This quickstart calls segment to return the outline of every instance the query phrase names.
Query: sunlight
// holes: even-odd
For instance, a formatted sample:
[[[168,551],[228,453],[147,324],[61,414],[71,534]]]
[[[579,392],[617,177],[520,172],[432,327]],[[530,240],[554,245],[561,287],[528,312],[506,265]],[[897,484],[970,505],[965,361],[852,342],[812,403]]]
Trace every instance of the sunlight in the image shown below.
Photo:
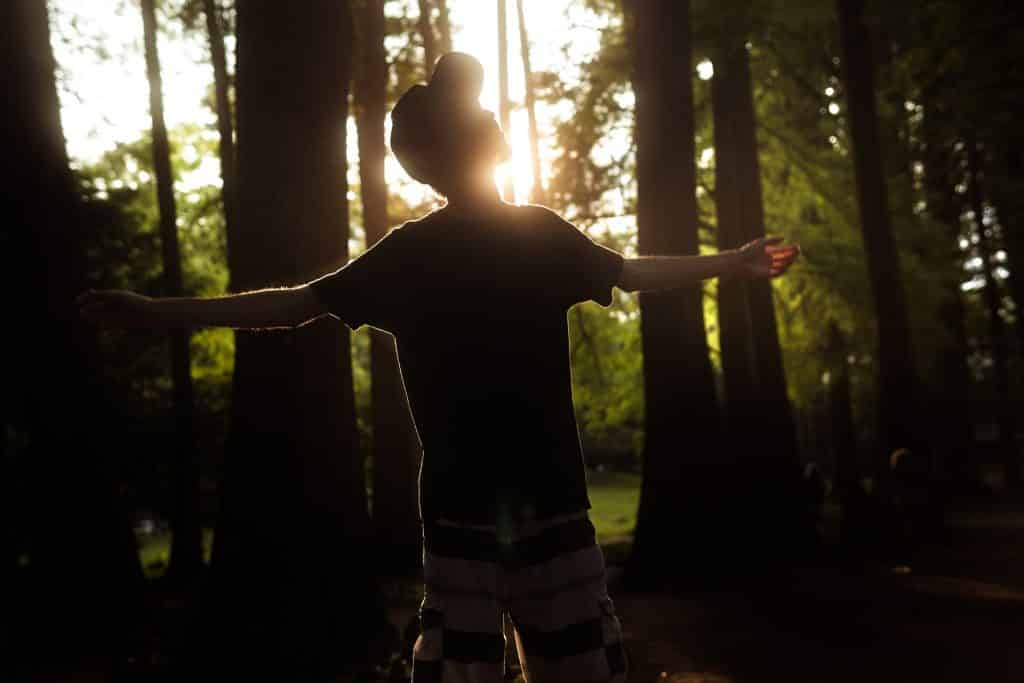
[[[697,64],[697,71],[698,77],[702,80],[710,80],[714,74],[714,68],[713,63],[709,60],[705,59]]]
[[[142,53],[142,22],[137,7],[77,0],[52,0],[53,47],[63,76],[60,91],[63,124],[71,158],[90,164],[118,143],[133,142],[149,128],[148,89]],[[608,22],[567,0],[525,0],[524,6],[534,72],[553,71],[569,81],[576,77],[576,67],[598,48],[599,32]],[[214,113],[203,103],[212,75],[202,31],[189,34],[163,30],[159,41],[167,124],[170,129],[185,123],[215,126]],[[480,105],[498,114],[497,3],[477,0],[449,0],[454,49],[474,55],[485,67],[485,79]],[[505,131],[513,158],[496,171],[499,187],[509,173],[514,179],[515,201],[526,202],[533,180],[518,24],[513,0],[509,2],[509,94],[512,106],[510,131]],[[542,182],[548,181],[555,156],[553,133],[557,120],[573,114],[566,107],[537,103]],[[430,188],[411,181],[390,154],[385,165],[386,182],[407,202],[415,205],[432,199]],[[219,168],[215,160],[203,160],[195,172],[182,180],[187,189],[206,183],[219,184]],[[72,33],[83,35],[103,50],[72,45],[58,37]],[[347,153],[354,162],[358,158],[357,145],[351,144]],[[195,162],[194,150],[185,150],[186,161]],[[354,125],[349,127],[351,142],[355,141]],[[621,104],[631,105],[629,93]],[[229,44],[228,55],[233,58],[233,46]],[[355,172],[349,182],[359,182]]]

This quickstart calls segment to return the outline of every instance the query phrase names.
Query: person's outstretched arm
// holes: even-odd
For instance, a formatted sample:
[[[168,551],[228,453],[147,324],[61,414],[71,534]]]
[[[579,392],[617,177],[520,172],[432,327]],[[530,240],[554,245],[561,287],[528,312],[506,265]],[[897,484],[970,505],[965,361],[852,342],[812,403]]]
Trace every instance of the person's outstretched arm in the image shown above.
[[[765,237],[750,242],[737,249],[724,251],[713,255],[659,256],[645,256],[625,259],[617,286],[626,292],[671,290],[715,277],[732,278],[768,278],[780,276],[792,265],[800,251],[798,245],[782,246],[782,237]]]
[[[214,298],[153,298],[122,290],[91,290],[80,295],[77,300],[81,315],[91,322],[103,327],[158,329],[203,327],[225,327],[245,329],[295,328],[329,313],[308,285],[301,285],[296,287],[261,290]]]

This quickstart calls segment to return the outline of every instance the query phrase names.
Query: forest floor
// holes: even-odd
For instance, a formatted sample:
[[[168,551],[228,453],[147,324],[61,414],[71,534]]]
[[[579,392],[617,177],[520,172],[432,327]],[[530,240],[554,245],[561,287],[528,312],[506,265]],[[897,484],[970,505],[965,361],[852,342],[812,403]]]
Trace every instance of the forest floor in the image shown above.
[[[973,499],[949,511],[950,532],[943,542],[924,545],[911,552],[896,566],[880,562],[852,567],[842,562],[827,543],[813,565],[794,570],[765,590],[697,590],[667,594],[627,591],[623,586],[621,565],[628,555],[637,495],[634,475],[598,474],[591,483],[596,488],[592,513],[609,566],[610,590],[622,623],[633,683],[763,683],[930,682],[1008,683],[1024,681],[1024,501]],[[417,580],[384,581],[391,622],[401,631],[414,619],[421,594]],[[99,657],[80,672],[29,679],[34,681],[113,681],[113,662]],[[181,596],[152,595],[150,620],[164,634],[181,609]],[[156,660],[116,679],[164,681]]]
[[[610,590],[623,626],[633,683],[771,683],[921,682],[1018,683],[1024,681],[1024,501],[972,500],[949,511],[950,532],[945,540],[909,550],[900,565],[878,562],[850,567],[827,544],[813,565],[794,570],[768,590],[718,590],[668,594],[625,591],[621,581],[623,560],[629,555],[630,535],[612,535],[629,504],[628,476],[611,475],[597,480],[612,490],[593,495],[595,520],[609,566]],[[418,586],[406,584],[405,598],[392,603],[391,618],[400,628],[414,616],[419,597]]]

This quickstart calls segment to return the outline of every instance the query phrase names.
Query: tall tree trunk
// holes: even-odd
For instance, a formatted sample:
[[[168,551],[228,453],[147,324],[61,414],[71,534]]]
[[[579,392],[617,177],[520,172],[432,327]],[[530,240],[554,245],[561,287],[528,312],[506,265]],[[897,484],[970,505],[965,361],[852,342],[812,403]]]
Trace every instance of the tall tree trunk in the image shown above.
[[[441,54],[445,54],[452,51],[453,47],[452,40],[450,19],[447,0],[434,0],[438,9],[438,19],[437,23],[441,44]]]
[[[177,464],[177,487],[171,523],[173,533],[167,577],[176,582],[186,581],[196,576],[203,566],[201,531],[199,515],[199,465],[194,433],[194,407],[188,330],[173,330],[170,335],[170,353]],[[164,280],[164,296],[182,296],[183,289],[180,251],[177,232],[177,219],[169,143],[163,112],[162,82],[157,45],[157,29],[154,0],[141,0],[144,35],[144,48],[149,90],[150,111],[152,126],[152,148],[159,213],[159,222]]]
[[[516,0],[517,17],[519,30],[521,56],[524,76],[525,104],[527,110],[529,130],[529,140],[533,180],[529,194],[529,200],[534,203],[543,203],[545,200],[539,152],[539,137],[536,113],[536,103],[533,74],[530,62],[530,49],[527,29],[524,15],[523,0]]]
[[[224,42],[221,11],[215,0],[203,0],[203,4],[213,69],[218,131],[219,135],[219,152],[221,167],[223,213],[226,227],[227,259],[229,278],[235,269],[235,246],[241,241],[238,235],[236,173],[234,135],[234,124],[229,95],[229,80]],[[229,280],[228,291],[238,291]]]
[[[80,656],[113,655],[136,626],[143,579],[134,537],[107,471],[118,429],[108,418],[110,404],[98,373],[100,360],[95,335],[78,317],[74,299],[87,284],[86,242],[90,226],[84,222],[75,178],[70,170],[60,118],[46,3],[42,0],[0,3],[0,64],[7,101],[0,114],[0,144],[5,153],[6,172],[0,202],[4,225],[0,238],[6,258],[3,285],[12,295],[7,317],[18,326],[4,335],[5,378],[3,391],[30,441],[17,461],[5,465],[20,468],[25,505],[9,523],[18,524],[27,540],[28,565],[19,569],[20,582],[3,586],[4,617],[12,627],[3,669],[16,679],[63,666]]]
[[[861,473],[857,459],[856,436],[853,420],[848,357],[848,347],[838,326],[835,321],[831,321],[828,328],[827,361],[829,375],[828,392],[829,418],[829,428],[831,447],[834,459],[834,480],[841,499],[846,499],[854,487],[858,486]]]
[[[322,679],[368,658],[370,644],[383,620],[367,561],[371,537],[363,467],[356,436],[349,333],[339,322],[326,318],[289,332],[237,333],[230,435],[222,495],[222,513],[214,551],[205,621],[206,636],[198,641],[201,673],[216,678]],[[237,17],[238,197],[240,236],[235,283],[240,290],[302,282],[346,263],[349,232],[345,157],[352,40],[351,10],[348,2],[239,4]]]
[[[939,380],[939,395],[935,402],[935,420],[928,428],[935,436],[937,468],[952,490],[969,488],[977,479],[977,473],[970,457],[971,443],[973,439],[969,403],[971,381],[967,361],[969,351],[965,309],[960,285],[963,278],[963,257],[957,243],[961,237],[961,210],[951,174],[953,163],[951,152],[952,144],[944,142],[937,119],[942,115],[936,107],[926,105],[921,134],[924,144],[923,158],[927,206],[930,217],[944,229],[943,241],[948,244],[948,257],[944,274],[944,290],[939,312],[941,328],[948,334],[936,359],[935,375]]]
[[[969,135],[966,140],[968,166],[970,206],[973,213],[984,282],[983,293],[988,315],[989,349],[993,361],[992,365],[994,396],[994,411],[999,433],[999,452],[1004,468],[1005,483],[1008,488],[1017,489],[1021,483],[1021,474],[1015,439],[1016,417],[1012,402],[1005,323],[1000,313],[1002,298],[997,280],[993,276],[994,261],[990,243],[991,229],[985,223],[985,211],[982,182],[984,172],[982,154],[976,139]]]
[[[1015,303],[1018,312],[1024,311],[1024,142],[1019,135],[1009,135],[1009,142],[999,151],[994,153],[999,161],[999,173],[992,178],[990,193],[995,203],[1008,254],[1010,276],[1006,282]],[[1018,339],[1018,347],[1024,354],[1024,315],[1017,313],[1016,318],[1016,331]]]
[[[676,556],[681,538],[707,558],[727,541],[718,535],[717,514],[725,509],[716,510],[724,470],[718,441],[720,417],[705,332],[701,286],[696,284],[676,291],[640,294],[645,410],[645,433],[643,481],[634,546],[628,567],[631,581],[649,581],[697,568],[697,562],[682,568],[664,559]],[[689,2],[678,0],[653,0],[633,3],[634,87],[637,96],[636,115],[639,253],[644,254],[696,254],[698,250],[694,124],[689,12]]]
[[[753,335],[746,279],[719,280],[717,290],[719,340],[724,386],[724,411],[727,445],[738,457],[756,447],[759,429],[753,428],[752,419],[759,418],[761,409],[753,347]],[[722,51],[715,58],[715,73],[711,83],[714,145],[715,153],[715,197],[717,216],[717,240],[719,250],[735,249],[744,243],[745,224],[750,207],[743,205],[755,199],[744,194],[749,188],[741,187],[738,130],[746,123],[737,109],[737,90],[743,85],[738,62],[746,60],[743,34],[739,34],[739,47]]]
[[[922,449],[923,445],[916,433],[917,419],[915,413],[917,386],[912,353],[906,298],[897,250],[892,235],[885,178],[879,141],[871,39],[864,22],[864,0],[838,0],[838,12],[842,50],[842,69],[848,104],[860,218],[878,330],[877,364],[878,384],[879,451],[875,460],[875,473],[881,476],[887,469],[890,455],[899,448]]]
[[[372,515],[378,545],[380,549],[379,566],[390,572],[411,570],[420,566],[422,537],[419,526],[417,503],[417,477],[421,450],[409,407],[398,362],[395,338],[383,330],[371,329],[372,423],[373,429],[372,472],[373,492]],[[384,45],[385,23],[383,0],[368,0],[358,11],[360,60],[356,70],[354,101],[358,134],[360,180],[366,241],[368,248],[383,237],[388,229],[387,196],[384,167],[386,153],[385,126],[388,69]]]
[[[437,50],[437,40],[433,26],[432,17],[431,0],[418,0],[419,13],[418,24],[418,30],[421,36],[424,47],[424,53],[425,75],[428,80],[432,74],[433,69],[438,57]]]
[[[497,0],[498,22],[498,56],[499,78],[499,114],[501,127],[507,140],[511,143],[511,104],[509,96],[509,77],[508,54],[507,25],[507,0]],[[504,199],[509,202],[515,201],[514,174],[509,164],[506,165],[502,194]]]
[[[736,474],[748,499],[766,512],[744,526],[744,537],[750,539],[749,553],[758,560],[792,556],[783,547],[784,539],[792,550],[813,531],[812,521],[800,517],[805,509],[800,500],[801,476],[796,429],[788,394],[775,316],[770,280],[719,282],[720,342],[726,393],[725,398],[727,434],[741,464]],[[726,33],[736,38],[720,49],[712,85],[712,102],[716,159],[716,199],[720,249],[730,249],[765,235],[763,203],[751,77],[743,27]],[[765,444],[762,435],[771,434],[772,438]],[[770,541],[775,551],[762,546]]]

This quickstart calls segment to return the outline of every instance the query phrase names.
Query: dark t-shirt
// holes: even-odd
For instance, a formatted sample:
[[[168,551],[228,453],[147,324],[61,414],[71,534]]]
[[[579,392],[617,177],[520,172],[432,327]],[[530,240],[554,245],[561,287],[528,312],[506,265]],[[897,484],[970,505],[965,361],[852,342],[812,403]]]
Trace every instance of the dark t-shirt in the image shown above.
[[[567,311],[575,303],[592,299],[607,307],[624,261],[618,253],[597,244],[552,211],[540,206],[506,206],[488,221],[462,219],[445,208],[397,228],[348,265],[310,284],[329,311],[354,329],[366,324],[394,333],[404,379],[424,452],[420,473],[420,513],[425,522],[442,517],[469,524],[545,517],[589,507],[581,449],[571,396]]]

